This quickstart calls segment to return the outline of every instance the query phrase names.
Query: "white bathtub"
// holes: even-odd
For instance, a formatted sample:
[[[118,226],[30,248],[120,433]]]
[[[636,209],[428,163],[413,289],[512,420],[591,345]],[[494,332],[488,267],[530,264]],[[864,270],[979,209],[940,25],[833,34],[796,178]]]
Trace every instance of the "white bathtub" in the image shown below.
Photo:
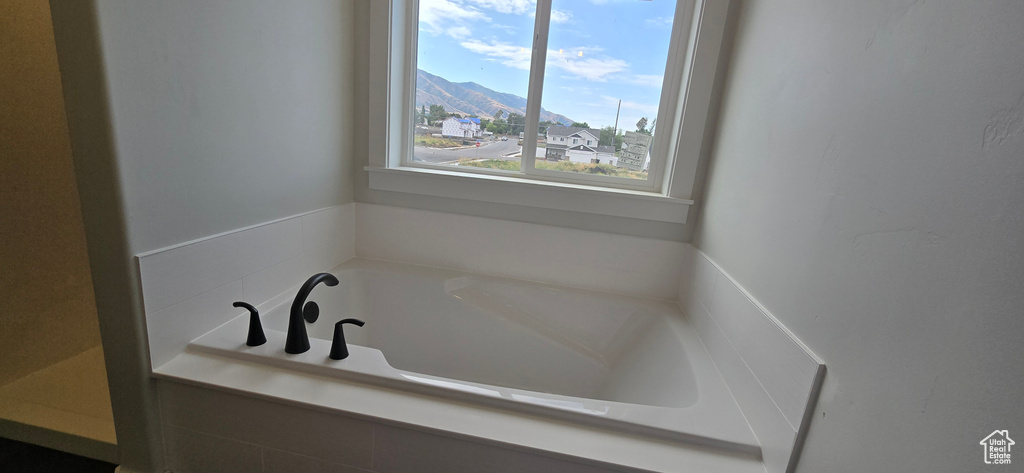
[[[308,298],[321,306],[320,320],[306,325],[312,349],[300,355],[286,355],[283,349],[293,291],[260,307],[268,342],[260,347],[245,347],[248,319],[245,314],[197,339],[188,346],[192,350],[451,399],[457,402],[472,402],[661,438],[723,448],[755,456],[760,453],[753,435],[702,344],[675,304],[433,268],[368,260],[354,259],[330,271],[341,281],[337,287],[317,286]],[[327,357],[336,320],[355,317],[366,322],[365,327],[344,326],[351,356],[338,362]]]

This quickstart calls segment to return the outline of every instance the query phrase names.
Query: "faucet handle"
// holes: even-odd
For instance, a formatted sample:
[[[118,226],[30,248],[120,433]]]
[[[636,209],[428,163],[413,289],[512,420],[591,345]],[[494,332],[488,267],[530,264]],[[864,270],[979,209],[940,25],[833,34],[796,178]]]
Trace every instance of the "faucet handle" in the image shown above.
[[[335,329],[333,338],[331,351],[329,357],[335,360],[341,360],[347,358],[349,354],[343,330],[343,325],[347,323],[362,327],[365,323],[359,319],[349,318],[338,321],[335,325]]]
[[[309,301],[303,306],[302,313],[304,320],[309,323],[313,323],[317,321],[319,316],[319,307],[317,303],[313,301]]]
[[[233,306],[247,309],[250,313],[250,321],[248,334],[246,344],[248,346],[258,346],[264,344],[267,340],[264,334],[261,323],[258,311],[254,306],[245,302],[237,301],[232,304]]]

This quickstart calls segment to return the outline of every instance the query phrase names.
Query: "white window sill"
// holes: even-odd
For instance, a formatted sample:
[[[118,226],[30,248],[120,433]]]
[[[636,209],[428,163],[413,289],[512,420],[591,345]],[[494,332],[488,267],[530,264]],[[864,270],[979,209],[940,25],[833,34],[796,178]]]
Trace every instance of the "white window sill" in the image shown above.
[[[575,184],[530,180],[511,176],[475,175],[441,170],[405,167],[393,168],[365,167],[369,174],[369,185],[370,189],[524,206],[675,223],[685,223],[692,200],[675,198],[656,193]]]

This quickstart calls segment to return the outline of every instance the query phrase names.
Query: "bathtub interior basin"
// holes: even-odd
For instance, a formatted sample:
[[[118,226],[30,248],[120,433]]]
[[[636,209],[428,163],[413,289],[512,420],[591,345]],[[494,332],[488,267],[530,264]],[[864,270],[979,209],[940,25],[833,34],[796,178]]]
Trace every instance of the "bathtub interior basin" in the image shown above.
[[[336,287],[317,286],[308,297],[320,306],[320,320],[306,326],[312,349],[297,356],[283,352],[293,291],[259,306],[268,343],[258,347],[245,347],[248,317],[243,315],[191,342],[189,349],[349,380],[490,405],[643,434],[758,454],[757,442],[696,333],[674,303],[426,267],[355,258],[329,271],[341,281]],[[367,322],[364,327],[345,326],[351,357],[340,361],[327,359],[336,320],[353,317]]]

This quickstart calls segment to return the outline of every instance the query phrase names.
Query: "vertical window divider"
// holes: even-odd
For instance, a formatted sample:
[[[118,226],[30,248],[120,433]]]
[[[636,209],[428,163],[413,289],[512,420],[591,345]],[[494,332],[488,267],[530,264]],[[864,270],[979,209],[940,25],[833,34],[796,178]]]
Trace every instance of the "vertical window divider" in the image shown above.
[[[521,169],[524,174],[532,174],[535,168],[540,113],[546,60],[551,7],[551,0],[538,0],[535,21],[528,88],[527,106],[523,136],[523,143],[521,157]]]
[[[406,11],[406,20],[405,29],[407,33],[403,60],[411,72],[404,74],[403,118],[406,125],[402,127],[403,137],[403,146],[400,152],[400,165],[405,165],[413,162],[413,152],[415,136],[416,118],[415,108],[416,90],[416,81],[418,66],[417,52],[418,48],[418,40],[419,8],[417,0],[404,0],[403,5]],[[412,104],[411,109],[407,104]]]

